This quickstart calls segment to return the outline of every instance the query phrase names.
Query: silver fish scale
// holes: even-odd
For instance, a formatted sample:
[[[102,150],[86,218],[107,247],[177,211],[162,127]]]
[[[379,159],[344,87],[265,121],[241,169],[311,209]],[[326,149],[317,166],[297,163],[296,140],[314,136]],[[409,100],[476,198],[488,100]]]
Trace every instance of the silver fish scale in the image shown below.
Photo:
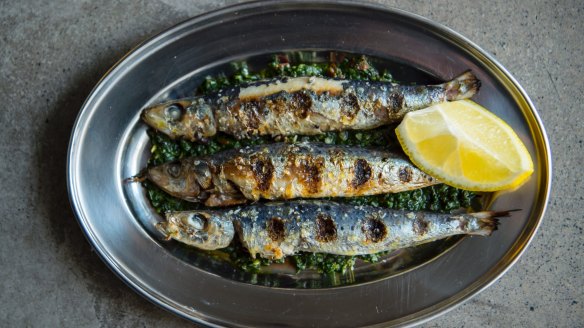
[[[234,230],[228,227],[230,223],[234,226],[241,241],[253,257],[257,255],[264,258],[279,259],[300,251],[346,255],[370,254],[404,248],[459,234],[489,235],[496,226],[497,222],[492,216],[493,212],[483,212],[457,215],[423,212],[399,211],[370,206],[357,206],[319,200],[301,200],[291,202],[259,203],[228,210],[178,212],[166,214],[167,222],[166,230],[169,237],[195,246],[202,239],[206,242],[200,248],[213,249],[212,243],[217,242],[215,249],[225,247],[229,240],[224,237]],[[202,230],[197,233],[197,239],[183,240],[188,235],[175,232],[181,229],[187,229],[182,225],[173,225],[172,222],[189,222],[184,218],[194,214],[207,218],[208,222]],[[207,233],[209,238],[201,238],[203,233]],[[197,229],[191,225],[189,229]]]
[[[471,98],[480,87],[480,83],[472,73],[466,72],[450,81],[439,85],[416,86],[400,85],[384,82],[377,82],[308,77],[287,78],[256,82],[203,97],[180,99],[160,104],[144,109],[142,116],[145,122],[154,128],[173,137],[182,137],[195,141],[210,137],[219,132],[230,134],[238,138],[246,138],[258,135],[269,135],[274,136],[300,134],[311,135],[318,134],[328,131],[337,131],[351,129],[369,129],[399,121],[408,112],[426,107],[440,102]],[[177,119],[166,111],[169,106],[190,107],[186,114]],[[204,112],[204,116],[196,114],[199,109]]]

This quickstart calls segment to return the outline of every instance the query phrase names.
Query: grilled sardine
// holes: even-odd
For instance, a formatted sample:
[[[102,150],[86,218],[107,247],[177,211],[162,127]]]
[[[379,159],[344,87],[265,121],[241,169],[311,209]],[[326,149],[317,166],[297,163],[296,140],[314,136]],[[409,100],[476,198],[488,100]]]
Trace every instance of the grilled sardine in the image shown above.
[[[437,85],[399,85],[386,82],[347,80],[313,77],[282,78],[273,80],[256,82],[238,87],[222,90],[213,95],[169,101],[144,109],[142,113],[142,119],[153,128],[175,138],[181,137],[194,141],[212,137],[218,132],[223,132],[239,138],[246,138],[258,135],[269,135],[273,136],[299,134],[306,135],[318,134],[328,131],[371,129],[401,120],[406,113],[427,107],[436,103],[470,98],[475,94],[480,86],[480,81],[469,71],[448,82]]]
[[[405,156],[390,151],[314,143],[300,143],[296,144],[277,143],[224,151],[207,157],[185,159],[179,162],[173,162],[150,168],[146,172],[146,177],[171,195],[194,202],[203,202],[207,206],[224,206],[244,203],[249,200],[256,201],[262,198],[271,200],[282,199],[332,197],[347,197],[400,192],[429,186],[440,182],[415,167]]]
[[[369,254],[400,249],[460,234],[489,236],[497,227],[497,216],[507,216],[509,212],[498,212],[488,211],[465,214],[441,214],[425,212],[398,211],[370,206],[356,206],[327,201],[294,201],[258,204],[219,210],[206,210],[182,212],[170,212],[166,214],[166,221],[158,224],[156,228],[168,238],[206,250],[220,249],[228,246],[237,232],[241,241],[253,258],[258,254],[262,258],[279,259],[300,251],[348,255]]]

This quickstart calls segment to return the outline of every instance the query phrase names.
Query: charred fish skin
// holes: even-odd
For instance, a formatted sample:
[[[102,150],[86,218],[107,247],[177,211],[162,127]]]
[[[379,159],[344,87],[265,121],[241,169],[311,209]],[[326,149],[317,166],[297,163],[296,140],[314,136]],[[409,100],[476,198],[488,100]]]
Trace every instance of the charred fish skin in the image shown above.
[[[305,143],[291,144],[279,143],[265,146],[246,148],[240,151],[230,160],[222,163],[222,175],[237,187],[246,198],[256,201],[263,198],[271,200],[301,198],[348,197],[386,193],[392,193],[415,189],[439,183],[440,182],[415,167],[405,156],[390,151],[324,144],[325,143]]]
[[[255,201],[262,199],[276,200],[281,199],[334,197],[348,197],[399,192],[426,187],[440,182],[417,168],[403,155],[385,150],[366,149],[355,147],[332,145],[321,143],[300,143],[296,144],[276,143],[230,150],[203,158],[189,158],[177,163],[168,163],[148,169],[147,178],[172,195],[186,200],[203,202],[208,206],[224,206],[244,203],[248,200]]]
[[[475,235],[488,236],[496,229],[498,222],[496,217],[507,216],[509,212],[496,212],[488,211],[465,214],[445,214],[422,212],[399,211],[370,206],[355,206],[328,201],[314,201],[302,200],[290,202],[261,203],[229,209],[202,211],[208,217],[225,222],[232,222],[235,230],[244,246],[248,249],[252,257],[259,256],[264,258],[278,259],[295,254],[299,251],[343,255],[361,255],[401,249],[456,235]],[[175,217],[189,215],[190,212],[166,213],[166,221],[176,221]],[[183,242],[180,234],[169,235],[169,237]],[[206,243],[207,250],[213,247],[222,248],[224,244],[210,245]]]
[[[400,121],[407,112],[421,109],[437,103],[470,98],[478,91],[481,82],[469,71],[468,71],[450,81],[437,85],[420,85],[416,86],[400,85],[384,82],[343,80],[315,77],[282,78],[258,82],[220,91],[215,95],[171,101],[143,109],[142,119],[153,128],[175,138],[181,137],[194,141],[207,139],[219,131],[241,138],[263,135],[277,136],[297,134],[312,135],[330,131],[370,129]]]

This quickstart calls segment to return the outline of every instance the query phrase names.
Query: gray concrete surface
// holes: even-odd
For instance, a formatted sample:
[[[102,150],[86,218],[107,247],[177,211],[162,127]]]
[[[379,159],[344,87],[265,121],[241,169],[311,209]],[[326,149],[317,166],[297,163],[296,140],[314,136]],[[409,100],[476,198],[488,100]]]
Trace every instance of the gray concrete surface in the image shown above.
[[[0,114],[0,182],[0,327],[131,327],[154,326],[161,327],[190,326],[187,322],[153,305],[133,292],[104,265],[84,238],[69,207],[65,179],[65,160],[71,127],[82,103],[102,74],[135,44],[156,32],[169,27],[191,16],[229,4],[235,1],[158,0],[154,1],[21,1],[0,1],[0,98],[3,104]],[[511,71],[533,99],[547,128],[554,157],[553,192],[543,224],[528,251],[508,273],[486,291],[445,315],[426,324],[430,327],[562,326],[567,327],[584,326],[583,196],[584,186],[582,181],[584,104],[584,25],[581,20],[584,4],[580,1],[468,1],[417,2],[388,0],[380,2],[422,15],[455,29],[486,49]]]

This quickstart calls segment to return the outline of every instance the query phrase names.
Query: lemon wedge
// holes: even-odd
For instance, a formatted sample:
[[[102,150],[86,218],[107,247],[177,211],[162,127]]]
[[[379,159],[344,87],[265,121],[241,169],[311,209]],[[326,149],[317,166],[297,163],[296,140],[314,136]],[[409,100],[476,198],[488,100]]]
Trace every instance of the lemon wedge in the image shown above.
[[[485,108],[469,100],[442,103],[422,110],[408,113],[396,129],[396,134],[403,149],[414,164],[427,173],[439,179],[445,183],[462,189],[474,191],[494,191],[515,188],[524,183],[533,172],[533,162],[525,146],[510,126]]]

